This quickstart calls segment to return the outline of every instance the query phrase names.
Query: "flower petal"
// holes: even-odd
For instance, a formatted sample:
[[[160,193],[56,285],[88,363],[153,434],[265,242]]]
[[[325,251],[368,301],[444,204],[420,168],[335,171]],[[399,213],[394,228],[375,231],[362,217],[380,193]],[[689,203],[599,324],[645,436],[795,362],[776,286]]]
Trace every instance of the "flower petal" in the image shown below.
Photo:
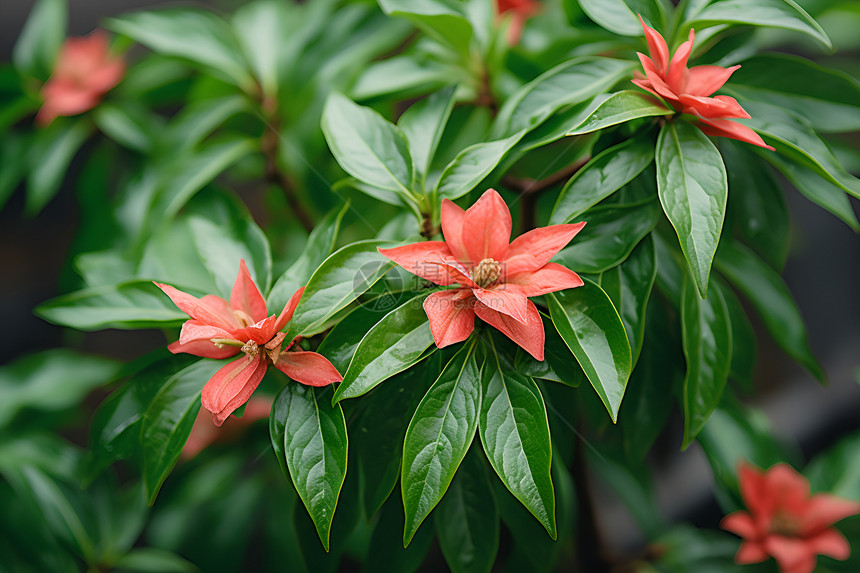
[[[553,256],[570,242],[587,223],[581,222],[576,224],[563,224],[537,228],[527,232],[515,239],[508,248],[507,256],[504,260],[503,275],[515,275],[525,271],[534,271],[544,266]]]
[[[275,315],[272,315],[252,325],[248,326],[244,329],[250,339],[257,343],[259,345],[264,345],[272,339],[276,331],[274,328],[278,319]]]
[[[679,99],[683,105],[683,112],[698,115],[705,118],[738,118],[749,119],[749,115],[734,98],[727,96],[705,97],[694,96],[686,94],[682,94]]]
[[[477,286],[472,279],[470,274],[463,264],[453,257],[449,257],[445,259],[440,257],[438,260],[428,260],[426,264],[439,265],[443,272],[447,273],[450,280],[450,284],[459,284],[460,286],[473,288]]]
[[[471,290],[475,296],[484,306],[511,317],[524,324],[528,323],[529,317],[528,299],[525,295],[521,286],[516,284],[511,284],[503,283],[492,288],[486,289],[478,287]]]
[[[807,505],[810,495],[810,486],[808,480],[787,464],[781,463],[775,465],[766,472],[764,478],[768,494],[773,500],[775,509],[788,512],[792,515],[801,516]]]
[[[557,263],[548,263],[536,271],[526,271],[506,277],[507,284],[517,284],[521,286],[526,297],[540,296],[549,293],[582,286],[584,281],[573,271]]]
[[[444,199],[441,206],[441,226],[444,238],[454,257],[463,262],[468,262],[468,255],[462,239],[463,223],[466,211],[448,199]]]
[[[240,261],[240,269],[232,290],[230,303],[233,308],[244,312],[251,316],[255,323],[267,318],[267,311],[265,301],[256,285],[251,277],[245,262],[242,258]]]
[[[187,321],[182,325],[180,333],[179,342],[186,344],[195,341],[203,341],[210,342],[212,338],[223,339],[233,339],[239,342],[245,342],[235,339],[232,333],[219,327],[208,325],[193,319]]]
[[[769,535],[764,542],[764,549],[775,558],[782,572],[801,573],[811,573],[815,570],[816,555],[806,540],[795,538],[790,538],[780,535]]]
[[[672,89],[666,82],[662,73],[657,68],[653,61],[642,53],[637,53],[646,75],[646,77],[654,91],[661,97],[671,102],[678,102],[678,97],[677,92]]]
[[[219,348],[208,340],[196,340],[185,343],[178,341],[168,345],[168,350],[172,353],[187,353],[193,355],[207,358],[220,359],[228,358],[233,356],[240,352],[239,347],[231,346],[226,346]]]
[[[695,33],[691,28],[687,41],[681,44],[674,54],[670,62],[664,79],[671,89],[677,93],[682,93],[685,89],[688,77],[688,72],[687,63],[693,48]]]
[[[222,328],[226,330],[231,330],[239,326],[237,319],[231,312],[226,310],[230,308],[227,302],[213,295],[208,295],[200,299],[186,293],[166,284],[154,282],[164,293],[168,295],[178,308],[193,318],[205,324]]]
[[[808,500],[802,518],[799,535],[812,535],[845,518],[860,513],[860,504],[828,494],[817,494]]]
[[[656,66],[661,73],[665,73],[669,62],[668,47],[666,42],[662,35],[655,30],[646,25],[640,14],[639,18],[643,28],[648,46],[650,55]]]
[[[544,361],[544,350],[545,334],[539,312],[532,302],[528,300],[528,320],[525,324],[518,321],[505,314],[500,313],[478,302],[475,307],[475,314],[484,321],[494,327],[525,350],[538,361]]]
[[[489,189],[466,211],[463,220],[462,240],[469,258],[468,262],[475,266],[488,257],[500,261],[505,260],[512,228],[512,221],[509,208],[499,194],[493,189]]]
[[[760,537],[760,533],[755,523],[750,514],[744,511],[736,511],[724,517],[720,523],[720,527],[737,535],[746,539],[756,539]]]
[[[807,540],[813,552],[839,560],[845,560],[851,555],[851,549],[849,544],[845,537],[834,528],[829,528],[814,536]]]
[[[439,285],[447,286],[453,283],[449,275],[437,264],[432,264],[427,261],[437,261],[454,258],[448,246],[444,241],[426,241],[389,249],[378,249],[380,253],[411,273],[424,279]]]
[[[766,144],[761,137],[752,129],[735,121],[724,119],[706,119],[700,116],[697,125],[702,132],[710,136],[721,137],[725,137],[745,142],[774,151],[775,148]]]
[[[475,301],[468,289],[453,289],[433,293],[428,296],[423,303],[423,307],[428,317],[432,333],[437,347],[442,348],[464,340],[474,331],[474,308]]]
[[[764,473],[756,468],[742,461],[739,466],[739,487],[742,498],[758,529],[764,530],[769,527],[775,508],[772,495],[767,486]]]
[[[323,387],[342,380],[342,376],[327,358],[317,352],[301,351],[282,352],[275,366],[289,377],[299,383],[310,386]]]
[[[749,541],[742,542],[738,551],[735,557],[735,563],[740,564],[746,564],[757,563],[765,560],[768,558],[768,554],[759,542]]]
[[[220,426],[229,415],[248,400],[264,376],[267,366],[262,354],[255,357],[245,355],[221,368],[204,386],[202,394],[202,403],[205,408],[213,413],[215,425]]]
[[[291,319],[306,287],[302,287],[296,291],[288,301],[277,319],[274,329],[275,332],[281,331]]]
[[[734,72],[741,67],[740,65],[724,68],[720,66],[710,65],[703,65],[690,68],[684,93],[696,96],[709,96],[722,87]]]

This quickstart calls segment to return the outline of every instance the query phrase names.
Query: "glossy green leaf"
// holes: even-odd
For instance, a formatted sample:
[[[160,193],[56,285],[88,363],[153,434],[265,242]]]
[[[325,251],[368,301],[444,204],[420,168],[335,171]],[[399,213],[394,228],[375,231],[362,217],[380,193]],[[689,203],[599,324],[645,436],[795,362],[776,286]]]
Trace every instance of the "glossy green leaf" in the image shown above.
[[[309,387],[296,383],[289,383],[279,394],[272,410],[273,423],[283,428],[283,449],[288,469],[294,485],[315,525],[319,538],[327,552],[329,549],[329,534],[334,514],[347,469],[347,433],[344,415],[339,405],[331,406],[330,389]]]
[[[618,412],[632,368],[632,356],[624,324],[608,295],[596,284],[586,279],[584,286],[547,295],[550,312],[555,327],[577,360],[612,418],[613,422],[617,421]]]
[[[499,514],[487,474],[479,452],[475,451],[467,455],[449,488],[447,493],[440,502],[434,514],[434,520],[440,548],[452,573],[489,573],[495,561],[499,546]]]
[[[720,272],[727,277],[736,288],[741,291],[759,312],[765,325],[780,347],[789,355],[805,367],[814,376],[822,381],[826,378],[824,372],[812,353],[801,315],[791,294],[781,277],[746,248],[736,243],[726,242],[721,247],[717,265]]]
[[[391,16],[398,16],[406,18],[433,38],[464,56],[469,54],[470,44],[472,33],[472,26],[464,16],[463,12],[455,8],[456,4],[450,3],[443,0],[379,0],[380,6],[385,13]]]
[[[719,402],[729,374],[732,349],[731,324],[727,306],[719,288],[710,289],[708,299],[701,299],[689,281],[685,281],[682,292],[681,311],[682,336],[687,372],[683,385],[684,435],[682,448],[686,449],[698,434]]]
[[[635,366],[639,356],[644,338],[645,318],[646,308],[656,276],[656,255],[653,240],[648,236],[640,243],[623,263],[601,274],[600,285],[613,302],[624,324],[632,352],[632,364]]]
[[[404,98],[413,97],[443,88],[457,78],[467,76],[465,70],[450,63],[427,58],[422,54],[415,54],[407,52],[382,60],[370,63],[348,93],[354,100],[363,101],[383,97],[393,97]]]
[[[412,163],[406,138],[401,130],[372,109],[357,105],[353,101],[334,91],[327,99],[322,118],[322,129],[332,153],[342,168],[356,179],[369,185],[405,196],[410,194],[413,178]]]
[[[545,343],[544,348],[545,359],[542,363],[537,361],[522,349],[518,349],[515,364],[516,369],[525,376],[532,378],[537,378],[563,384],[575,388],[580,386],[584,378],[584,374],[572,353],[553,327],[548,319],[544,318]]]
[[[440,198],[456,199],[464,195],[476,187],[484,178],[488,176],[511,149],[522,137],[524,132],[519,132],[507,138],[493,141],[474,144],[462,150],[445,168],[436,186],[436,192]]]
[[[733,291],[720,280],[716,280],[714,284],[719,290],[726,304],[731,327],[732,350],[729,374],[731,378],[741,384],[746,391],[751,393],[754,388],[754,379],[757,351],[757,342],[754,329],[740,301]]]
[[[200,398],[203,386],[224,365],[223,361],[202,359],[178,371],[166,380],[143,415],[140,435],[143,464],[143,476],[148,501],[150,505],[154,502],[161,486],[175,465],[188,438],[201,405]]]
[[[47,78],[53,70],[55,61],[61,45],[65,38],[68,15],[67,0],[40,0],[32,4],[32,9],[16,41],[12,55],[12,60],[16,68],[20,73],[43,80]]]
[[[643,204],[618,207],[612,204],[586,212],[582,217],[587,224],[568,246],[560,251],[552,260],[577,272],[592,273],[600,273],[612,268],[623,262],[638,244],[654,227],[659,219],[660,211],[656,201],[650,201]]]
[[[360,241],[343,247],[328,257],[312,275],[290,323],[290,334],[295,335],[310,336],[321,331],[328,320],[351,303],[373,285],[392,268],[393,263],[379,253],[377,248],[393,246],[387,241]]]
[[[34,311],[38,316],[51,323],[88,331],[110,328],[158,328],[166,326],[177,325],[189,317],[180,310],[154,285],[149,281],[131,281],[120,284],[81,290],[52,299],[38,306]]]
[[[656,156],[658,191],[663,209],[675,229],[701,296],[706,296],[712,262],[721,235],[728,193],[728,184],[726,170],[719,152],[710,140],[698,128],[683,122],[672,122],[665,125],[661,131],[657,143]]]
[[[484,451],[494,470],[506,487],[544,527],[551,538],[556,539],[555,496],[551,474],[552,450],[546,411],[542,395],[534,381],[516,372],[506,357],[497,353],[497,345],[490,339],[491,345],[487,350],[488,356],[483,368],[481,379],[483,396],[478,424],[480,436]]]
[[[337,388],[333,398],[335,402],[348,398],[353,398],[363,395],[385,380],[398,373],[409,368],[420,360],[434,341],[427,317],[422,305],[428,295],[422,294],[408,301],[390,312],[368,331],[359,344],[342,381]]]
[[[28,215],[36,215],[57,193],[66,176],[70,163],[91,132],[86,122],[73,120],[69,122],[56,122],[46,130],[38,132],[30,150],[29,162],[30,168],[27,178],[27,200],[25,209]]]
[[[580,121],[569,128],[566,135],[582,135],[640,118],[670,115],[675,112],[653,98],[632,90],[625,90],[614,93],[607,98],[597,100]]]
[[[589,18],[607,30],[623,36],[639,36],[643,35],[642,27],[638,20],[637,13],[630,5],[631,3],[624,0],[578,0],[579,5]]]
[[[815,39],[828,48],[832,47],[829,37],[817,22],[812,18],[796,3],[792,0],[722,0],[710,4],[695,16],[687,25],[696,28],[714,25],[728,24],[762,26],[782,28],[804,33]]]
[[[282,309],[297,290],[306,285],[313,273],[332,252],[336,244],[342,220],[349,207],[349,203],[345,203],[343,207],[330,211],[323,219],[318,222],[309,236],[302,252],[298,258],[276,281],[267,297],[267,307],[274,309]]]
[[[410,422],[404,439],[401,479],[403,501],[406,519],[403,537],[404,547],[408,546],[419,527],[446,492],[474,437],[481,407],[481,373],[475,358],[476,343],[468,343],[450,361],[420,402]]]
[[[499,112],[493,132],[496,136],[507,136],[523,130],[529,131],[542,123],[556,111],[564,106],[583,102],[609,89],[632,71],[633,64],[628,61],[602,57],[585,57],[572,59],[549,70],[527,84],[507,99]]]
[[[398,125],[405,135],[408,141],[415,173],[423,179],[428,172],[434,155],[455,103],[454,95],[455,87],[450,87],[434,93],[408,108],[401,116],[398,121]]]
[[[156,52],[190,61],[206,67],[209,72],[240,87],[248,93],[253,93],[254,79],[233,32],[226,22],[212,13],[204,10],[188,8],[175,8],[162,10],[137,12],[109,20],[108,27],[118,33],[129,37]]]
[[[561,190],[550,218],[550,224],[560,224],[572,221],[589,209],[637,177],[654,159],[653,143],[642,139],[630,139],[599,153],[594,157],[573,176]]]

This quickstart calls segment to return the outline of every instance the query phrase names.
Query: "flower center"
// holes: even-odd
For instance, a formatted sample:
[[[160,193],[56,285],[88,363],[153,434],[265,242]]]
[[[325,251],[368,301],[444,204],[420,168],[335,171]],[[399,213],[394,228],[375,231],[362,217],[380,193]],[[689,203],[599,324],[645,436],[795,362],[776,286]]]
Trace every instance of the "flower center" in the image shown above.
[[[243,352],[249,356],[254,357],[258,356],[259,350],[258,345],[254,340],[250,340],[244,344],[241,348],[242,352]]]
[[[500,278],[502,274],[502,264],[491,258],[487,258],[482,260],[471,272],[471,278],[477,285],[483,288],[488,286]]]
[[[771,519],[770,530],[772,533],[791,537],[795,535],[799,527],[800,523],[795,517],[782,512],[779,512]]]

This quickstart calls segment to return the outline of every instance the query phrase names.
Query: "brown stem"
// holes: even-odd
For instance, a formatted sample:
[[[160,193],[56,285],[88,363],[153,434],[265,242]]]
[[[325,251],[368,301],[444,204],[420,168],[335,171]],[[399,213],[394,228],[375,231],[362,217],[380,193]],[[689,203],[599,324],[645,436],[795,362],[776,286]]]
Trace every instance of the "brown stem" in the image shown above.
[[[598,526],[596,512],[590,491],[585,452],[583,443],[577,443],[574,451],[573,468],[572,468],[578,507],[577,548],[577,557],[579,564],[578,571],[607,571],[611,570],[611,564],[605,557],[603,553],[603,546]]]
[[[539,195],[544,191],[566,181],[585,165],[588,159],[586,158],[574,163],[545,178],[538,180],[530,178],[520,178],[509,175],[504,176],[501,181],[503,186],[520,192],[520,210],[521,232],[525,232],[532,229],[536,226],[536,206]]]

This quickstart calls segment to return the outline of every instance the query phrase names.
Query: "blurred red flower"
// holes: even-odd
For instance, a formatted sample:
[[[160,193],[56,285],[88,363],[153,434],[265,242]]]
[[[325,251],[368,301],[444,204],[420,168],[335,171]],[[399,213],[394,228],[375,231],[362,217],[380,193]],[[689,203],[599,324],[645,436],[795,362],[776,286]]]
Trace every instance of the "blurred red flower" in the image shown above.
[[[221,428],[217,428],[211,424],[211,417],[205,414],[205,410],[200,410],[185,445],[182,450],[181,457],[186,460],[193,458],[203,450],[215,442],[227,442],[239,437],[255,422],[269,417],[272,404],[272,399],[268,397],[264,398],[251,397],[248,401],[243,414],[241,418],[230,417],[226,420]]]
[[[687,64],[694,42],[694,30],[690,30],[688,41],[682,43],[670,60],[667,43],[662,35],[646,25],[640,16],[651,58],[638,52],[645,74],[635,72],[634,84],[664,99],[677,112],[693,115],[697,117],[696,125],[707,135],[730,138],[746,142],[772,150],[754,130],[731,119],[733,118],[751,118],[733,97],[722,95],[709,97],[722,86],[740,65],[727,68],[711,65],[705,65],[688,68]]]
[[[500,331],[540,361],[544,360],[544,331],[539,311],[528,298],[583,285],[583,281],[576,273],[549,260],[581,230],[585,223],[555,225],[531,230],[510,242],[512,221],[509,209],[499,194],[490,188],[466,211],[445,198],[441,208],[441,225],[445,241],[427,241],[390,249],[380,249],[380,253],[410,272],[436,284],[445,286],[457,284],[461,287],[433,293],[426,298],[424,304],[436,345],[441,348],[466,339],[473,332],[475,315]]]
[[[80,114],[95,107],[103,96],[120,82],[125,73],[125,65],[121,57],[110,54],[108,37],[103,31],[97,30],[88,36],[68,38],[61,47],[53,73],[43,87],[41,95],[44,103],[37,115],[36,120],[40,125],[49,125],[57,116],[68,116]]]
[[[777,464],[765,472],[742,463],[739,470],[739,482],[741,494],[748,511],[737,511],[722,518],[721,527],[744,538],[736,557],[736,563],[743,564],[762,562],[769,556],[775,557],[782,573],[810,573],[815,569],[817,555],[821,554],[843,561],[850,555],[849,542],[831,525],[847,517],[860,513],[860,504],[828,494],[810,495],[809,481],[786,464]]]
[[[501,16],[507,13],[511,13],[511,22],[508,31],[508,41],[510,45],[515,45],[519,43],[525,22],[535,14],[541,7],[540,2],[536,0],[498,0],[496,1],[498,15]]]

